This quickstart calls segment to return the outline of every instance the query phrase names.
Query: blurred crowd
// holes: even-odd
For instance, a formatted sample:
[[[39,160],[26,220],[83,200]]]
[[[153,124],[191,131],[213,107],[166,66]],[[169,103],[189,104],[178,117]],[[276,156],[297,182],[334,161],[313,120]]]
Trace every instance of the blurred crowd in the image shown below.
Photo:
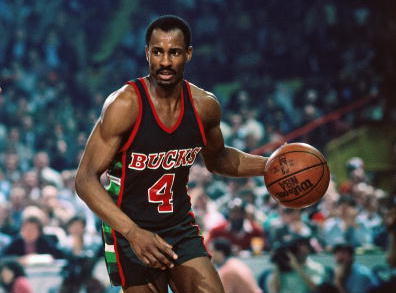
[[[381,75],[372,67],[377,53],[371,42],[373,17],[370,8],[363,3],[347,4],[342,1],[289,1],[286,12],[281,1],[269,0],[256,6],[249,1],[195,0],[151,3],[147,1],[95,1],[95,5],[84,0],[18,1],[0,0],[0,85],[3,90],[0,94],[0,257],[18,255],[22,264],[29,263],[31,254],[50,254],[53,259],[67,259],[63,275],[65,280],[85,277],[84,282],[99,292],[100,285],[91,278],[92,267],[101,256],[100,222],[75,194],[74,185],[75,170],[90,131],[100,113],[105,97],[124,82],[147,73],[144,52],[144,31],[149,18],[165,13],[175,13],[189,20],[193,34],[194,57],[185,75],[189,80],[214,92],[222,104],[224,116],[221,127],[227,144],[249,152],[266,143],[277,141],[292,131],[324,115],[371,95],[379,97],[362,109],[354,111],[299,138],[321,149],[332,138],[368,122],[384,120],[384,102],[381,91]],[[347,252],[360,253],[387,249],[389,235],[386,222],[395,194],[374,187],[360,158],[354,157],[345,163],[349,173],[348,182],[332,182],[326,196],[315,206],[302,210],[288,209],[278,205],[269,195],[261,178],[237,179],[222,178],[209,173],[200,162],[192,167],[189,186],[194,212],[208,243],[223,250],[224,257],[270,254],[298,239],[304,239],[310,253],[333,252],[337,245],[344,244]],[[265,286],[277,292],[281,271],[269,278]],[[332,280],[331,273],[325,272],[318,279],[328,278]],[[64,292],[79,292],[65,285]],[[293,260],[294,268],[298,268],[298,260]],[[219,267],[225,263],[220,256]]]

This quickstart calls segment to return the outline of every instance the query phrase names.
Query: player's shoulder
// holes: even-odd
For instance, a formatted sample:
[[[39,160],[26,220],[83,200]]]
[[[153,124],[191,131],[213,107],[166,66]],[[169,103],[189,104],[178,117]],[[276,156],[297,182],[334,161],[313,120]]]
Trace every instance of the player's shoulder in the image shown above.
[[[220,104],[218,100],[214,94],[195,85],[191,83],[189,83],[191,91],[192,98],[195,106],[202,120],[209,123],[220,119],[221,111]]]
[[[106,99],[104,105],[104,109],[106,109],[110,107],[125,107],[130,108],[136,106],[138,103],[138,97],[134,89],[131,85],[127,84],[111,93]]]
[[[189,82],[190,87],[191,91],[192,97],[195,103],[214,104],[220,105],[216,97],[213,93],[201,88],[194,84]]]
[[[103,113],[111,111],[112,112],[129,113],[137,111],[139,108],[139,102],[138,97],[134,89],[130,84],[126,84],[113,92],[107,97],[103,105]]]
[[[134,124],[139,114],[139,102],[138,97],[132,85],[126,84],[113,92],[107,97],[104,103],[101,115],[101,119],[102,125],[111,125],[110,129],[116,128],[122,131],[127,130]]]

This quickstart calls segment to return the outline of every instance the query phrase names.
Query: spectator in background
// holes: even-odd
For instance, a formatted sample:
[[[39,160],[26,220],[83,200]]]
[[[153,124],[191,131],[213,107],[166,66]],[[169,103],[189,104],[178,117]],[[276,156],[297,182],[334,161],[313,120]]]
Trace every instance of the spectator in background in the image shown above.
[[[47,185],[42,188],[42,192],[40,200],[38,202],[42,210],[47,214],[48,218],[48,225],[57,226],[65,226],[68,221],[74,216],[75,212],[73,205],[69,202],[60,199],[58,195],[59,191],[55,186]]]
[[[8,136],[6,142],[6,150],[11,153],[17,154],[17,158],[13,158],[13,164],[17,162],[18,165],[17,168],[22,171],[22,170],[26,170],[28,166],[27,163],[31,158],[32,154],[32,149],[28,148],[25,144],[22,143],[21,138],[21,134],[19,128],[15,127],[13,127],[9,129]],[[12,169],[17,169],[13,165]],[[18,105],[19,110],[21,107],[21,105]],[[24,99],[20,99],[20,101],[25,101]]]
[[[49,220],[49,216],[44,210],[39,207],[35,205],[30,205],[25,208],[22,215],[23,220],[30,218],[35,218],[39,219],[43,227],[42,232],[49,242],[50,241],[53,245],[57,245],[64,242],[66,238],[66,234],[63,227],[56,225],[52,225]]]
[[[29,200],[27,197],[25,189],[19,186],[14,186],[11,190],[9,198],[10,208],[10,216],[13,223],[19,228],[22,222],[22,214],[24,210],[29,204]]]
[[[78,196],[76,196],[74,180],[75,176],[75,170],[64,170],[61,174],[63,181],[63,188],[59,192],[57,197],[59,201],[70,207],[72,205],[73,214],[69,215],[72,216],[79,215],[85,218],[86,224],[85,222],[86,227],[85,228],[86,232],[92,235],[97,233],[97,222],[98,220],[96,216]],[[70,218],[66,219],[69,220]]]
[[[373,192],[369,194],[363,199],[362,208],[360,212],[357,217],[357,222],[360,222],[365,224],[365,226],[373,232],[379,230],[382,225],[383,225],[383,221],[379,213],[379,206],[378,197],[376,192]],[[379,192],[379,190],[376,191]]]
[[[12,185],[10,181],[9,181],[4,177],[4,173],[2,168],[0,166],[0,202],[5,202],[8,197],[10,190]],[[1,136],[0,139],[1,141]]]
[[[18,232],[18,227],[13,220],[11,216],[9,203],[4,202],[0,202],[0,233],[3,233],[10,236],[15,236]]]
[[[334,255],[336,266],[334,276],[334,282],[340,292],[341,293],[365,293],[375,286],[378,285],[378,281],[373,274],[370,269],[360,264],[355,263],[354,258],[354,248],[351,244],[347,243],[339,243],[334,248]]]
[[[297,209],[286,208],[279,205],[279,218],[271,223],[271,227],[269,230],[269,236],[271,245],[278,245],[292,240],[298,237],[304,237],[310,239],[315,243],[314,247],[315,251],[320,251],[321,247],[312,227],[302,220],[301,214],[301,210]]]
[[[2,253],[2,251],[4,247],[8,245],[11,241],[11,237],[8,235],[1,232],[0,233],[0,256]]]
[[[227,145],[231,145],[237,148],[242,150],[246,150],[246,138],[247,134],[246,129],[243,128],[244,118],[240,113],[233,113],[230,117],[230,121],[231,131],[230,135],[227,141],[226,142]]]
[[[21,179],[22,173],[19,167],[19,159],[20,159],[17,153],[13,152],[7,152],[4,156],[4,178],[8,181],[12,183],[14,183]]]
[[[0,264],[0,285],[5,289],[7,293],[33,293],[33,290],[26,276],[24,269],[21,264],[20,264],[15,260],[6,260]]]
[[[35,171],[38,175],[39,184],[41,187],[48,184],[51,184],[59,188],[63,186],[61,175],[55,169],[51,168],[49,164],[50,164],[48,152],[40,151],[34,157],[34,166],[33,171]]]
[[[343,196],[338,200],[336,209],[337,215],[334,217],[329,218],[324,222],[323,229],[323,239],[328,249],[336,245],[334,244],[345,242],[355,247],[372,245],[372,234],[366,225],[357,218],[358,210],[355,200],[348,196]]]
[[[86,228],[86,221],[84,217],[78,216],[73,216],[68,222],[66,226],[67,233],[67,237],[65,242],[63,248],[67,252],[76,256],[85,255],[94,255],[98,249],[102,246],[101,240],[98,236],[87,233]]]
[[[224,238],[215,238],[210,244],[210,250],[212,257],[212,261],[215,265],[217,269],[226,293],[260,293],[261,291],[257,284],[253,274],[249,267],[239,259],[233,257],[232,249],[230,241]]]
[[[100,237],[87,233],[85,228],[86,222],[84,218],[79,216],[75,216],[69,220],[66,228],[68,234],[62,248],[66,255],[68,262],[63,271],[64,279],[61,288],[59,292],[63,293],[76,292],[80,292],[82,288],[86,288],[86,292],[98,293],[104,291],[103,285],[97,279],[92,276],[95,265],[99,258],[97,253],[101,251],[102,243]]]
[[[260,146],[265,134],[264,126],[262,122],[257,120],[257,116],[258,114],[257,110],[253,109],[251,110],[247,110],[246,113],[246,119],[241,127],[246,134],[246,146],[248,150],[251,150]]]
[[[221,224],[214,228],[209,231],[207,242],[210,243],[214,239],[220,237],[224,238],[230,241],[234,251],[238,254],[243,251],[251,250],[252,239],[257,238],[261,239],[263,244],[265,242],[264,235],[263,231],[257,223],[248,219],[246,214],[245,205],[243,201],[239,198],[235,198],[229,203],[228,208],[228,214],[227,219]]]
[[[347,161],[345,165],[348,176],[348,180],[344,182],[342,182],[340,188],[343,193],[343,195],[347,195],[352,193],[353,192],[353,188],[359,184],[357,183],[366,182],[368,181],[367,175],[365,169],[364,161],[359,157],[352,157]]]
[[[384,216],[384,224],[386,225],[386,229],[388,233],[389,241],[387,249],[387,262],[389,266],[387,269],[388,271],[388,279],[382,280],[381,284],[380,284],[371,290],[370,293],[391,293],[395,291],[396,285],[396,196],[392,195],[389,199],[389,206]]]
[[[296,293],[307,293],[317,289],[318,286],[329,279],[326,268],[321,264],[312,260],[309,256],[311,249],[307,239],[299,237],[281,245],[272,251],[271,261],[275,264],[275,267],[271,274],[268,275],[266,282],[266,286],[269,293],[287,293],[291,292]]]
[[[55,258],[63,258],[64,254],[50,242],[46,238],[43,233],[43,225],[41,221],[37,218],[33,217],[29,217],[24,220],[21,227],[20,232],[20,236],[11,241],[9,245],[4,248],[3,254],[9,256],[16,256],[20,257],[37,254],[49,254]]]
[[[200,186],[196,186],[192,190],[188,192],[191,198],[192,209],[199,225],[204,232],[206,232],[219,225],[224,222],[224,216],[220,213],[216,204],[213,200],[211,200],[205,192],[204,188]]]
[[[24,173],[22,183],[22,185],[25,190],[27,194],[27,197],[29,200],[36,201],[40,198],[41,192],[40,187],[39,189],[38,175],[36,172],[32,171],[27,171],[29,172]]]
[[[3,248],[7,246],[10,242],[11,241],[11,237],[8,225],[9,215],[7,204],[5,203],[0,202],[0,256],[2,253]]]

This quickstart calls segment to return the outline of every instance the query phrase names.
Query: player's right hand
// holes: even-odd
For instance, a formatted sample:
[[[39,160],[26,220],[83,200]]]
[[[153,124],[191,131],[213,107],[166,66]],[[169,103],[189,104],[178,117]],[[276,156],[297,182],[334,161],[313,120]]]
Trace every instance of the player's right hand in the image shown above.
[[[163,239],[158,235],[149,231],[137,227],[126,235],[126,238],[129,242],[137,257],[146,265],[154,268],[158,268],[163,270],[174,267],[173,260],[176,260],[178,256],[176,254],[173,250],[171,245],[169,244]]]

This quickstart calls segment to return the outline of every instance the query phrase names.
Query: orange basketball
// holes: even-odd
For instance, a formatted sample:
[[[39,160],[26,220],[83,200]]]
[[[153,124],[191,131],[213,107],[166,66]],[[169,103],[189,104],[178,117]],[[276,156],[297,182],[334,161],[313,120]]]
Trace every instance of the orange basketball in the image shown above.
[[[272,197],[278,201],[284,206],[291,208],[302,208],[307,207],[315,203],[321,199],[327,190],[330,179],[330,172],[326,160],[320,151],[308,144],[302,143],[291,143],[283,145],[274,152],[269,158],[266,165],[264,179],[268,190]]]

